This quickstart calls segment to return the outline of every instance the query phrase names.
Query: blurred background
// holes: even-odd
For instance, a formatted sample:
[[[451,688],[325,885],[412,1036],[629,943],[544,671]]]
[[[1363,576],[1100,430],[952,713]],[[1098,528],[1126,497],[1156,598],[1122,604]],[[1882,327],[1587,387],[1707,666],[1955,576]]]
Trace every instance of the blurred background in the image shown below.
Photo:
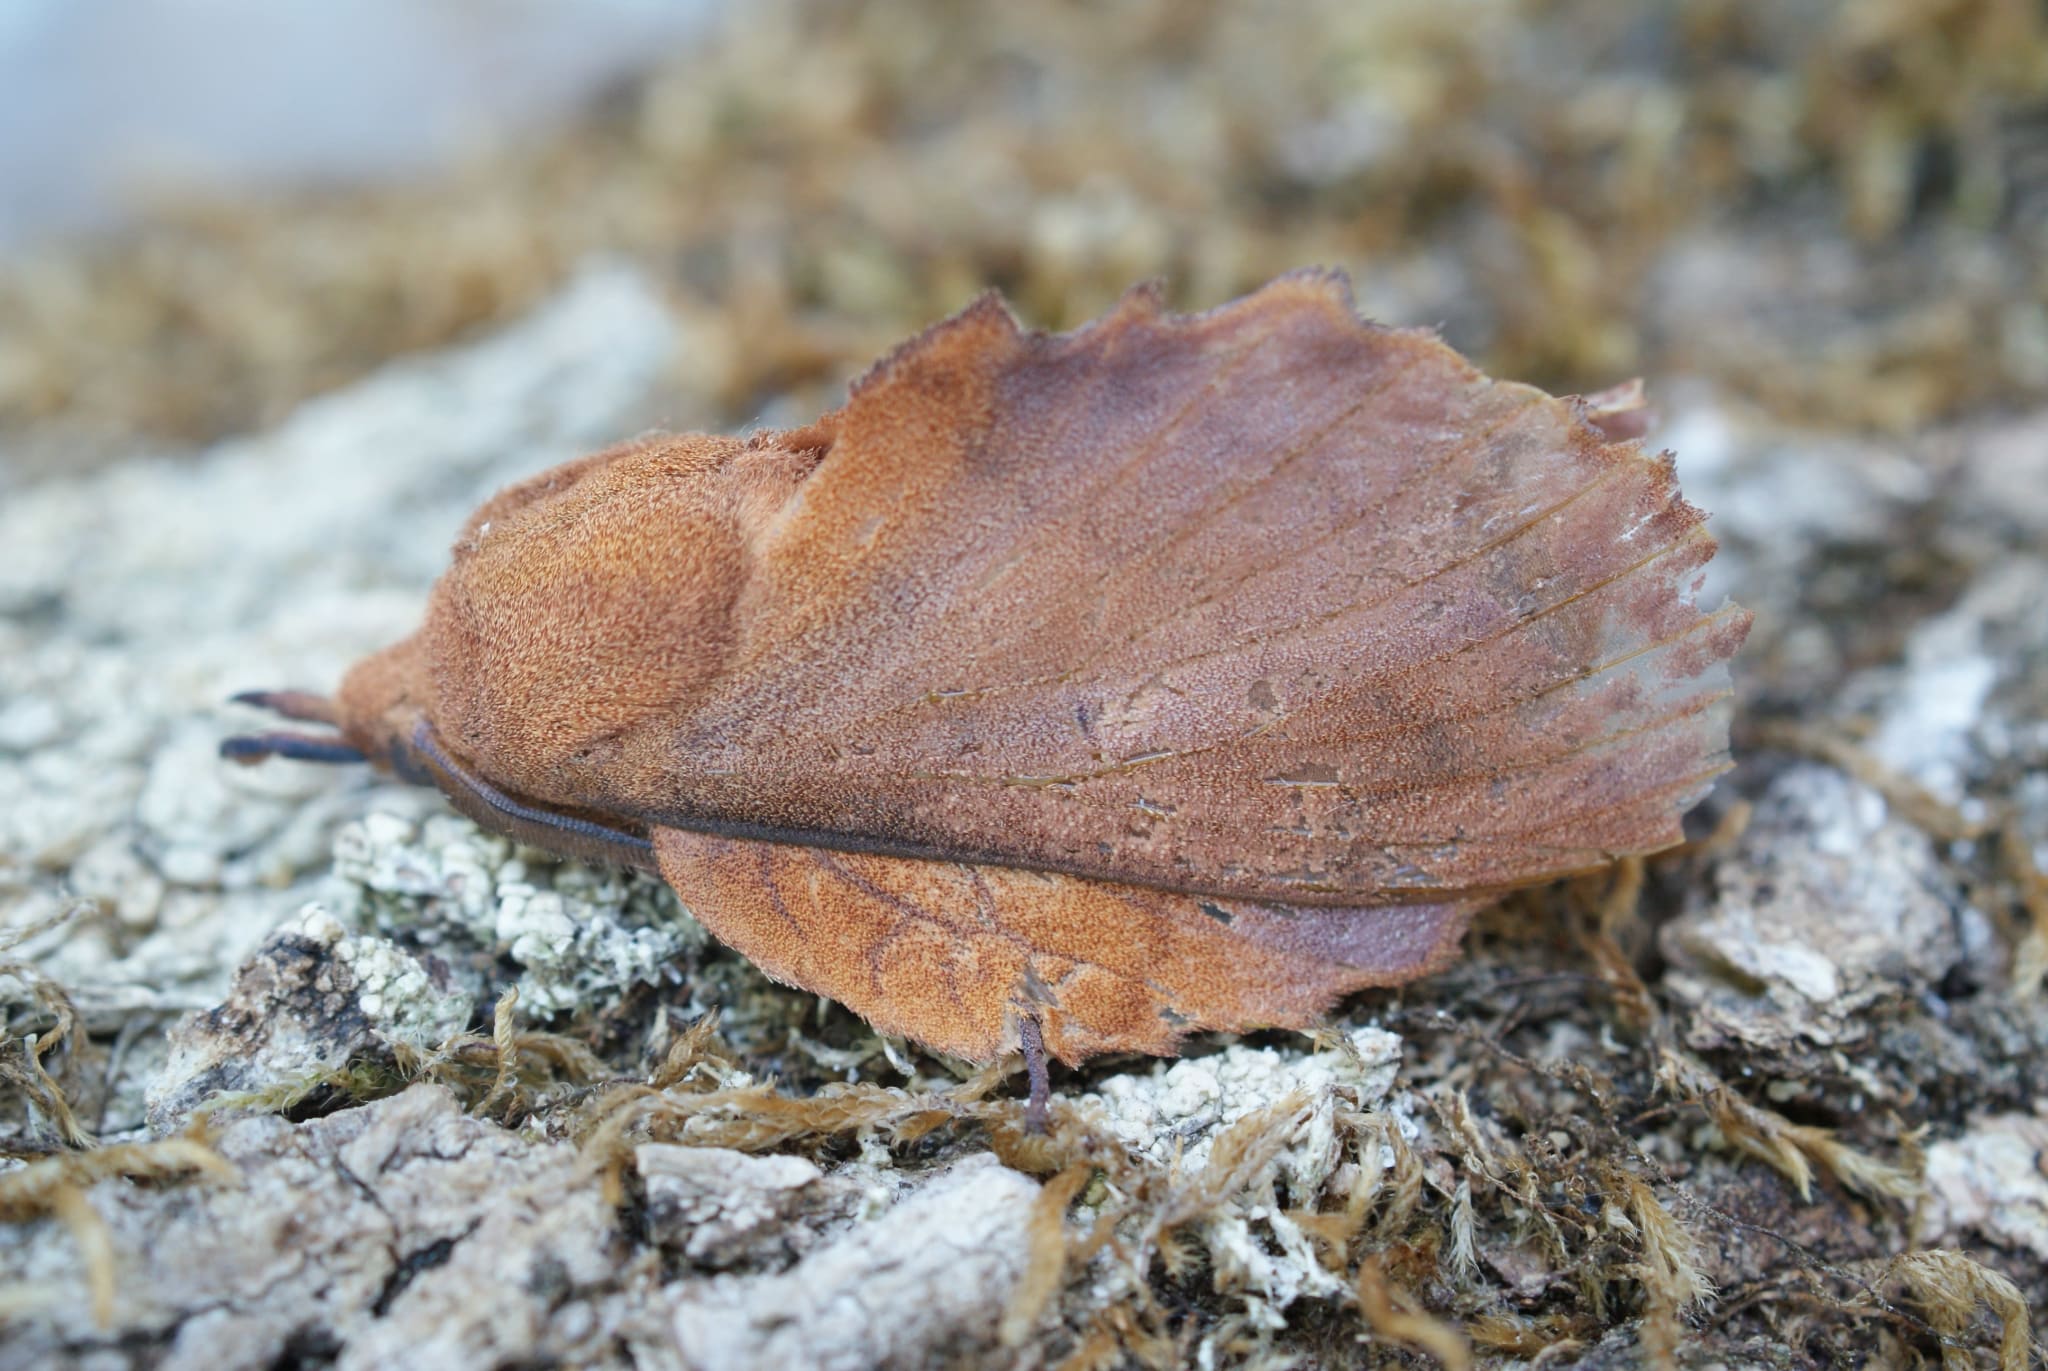
[[[1437,326],[1490,371],[1572,391],[1642,373],[1707,377],[1721,394],[1794,422],[1897,435],[2048,390],[2048,38],[2033,0],[1399,0],[1260,3],[1142,0],[965,5],[937,1],[367,0],[278,6],[259,0],[5,0],[0,23],[0,484],[138,451],[169,452],[261,426],[394,355],[458,340],[527,309],[594,253],[632,258],[664,284],[689,336],[674,382],[678,422],[743,424],[780,396],[807,412],[869,356],[992,284],[1042,327],[1080,323],[1135,279],[1160,274],[1180,305],[1206,307],[1307,262],[1347,265],[1370,315]]]

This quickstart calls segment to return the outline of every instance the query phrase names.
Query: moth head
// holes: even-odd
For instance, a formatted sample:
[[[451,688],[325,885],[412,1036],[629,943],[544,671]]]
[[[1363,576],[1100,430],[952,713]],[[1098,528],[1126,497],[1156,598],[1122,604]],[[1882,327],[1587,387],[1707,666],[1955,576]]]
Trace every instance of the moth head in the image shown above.
[[[615,803],[641,769],[656,767],[667,720],[704,692],[727,666],[736,643],[735,607],[759,534],[814,460],[771,441],[694,435],[646,440],[569,463],[502,492],[471,516],[417,634],[359,663],[344,680],[338,698],[341,727],[352,745],[408,776],[428,772],[415,741],[422,721],[454,758],[508,791],[567,804]]]

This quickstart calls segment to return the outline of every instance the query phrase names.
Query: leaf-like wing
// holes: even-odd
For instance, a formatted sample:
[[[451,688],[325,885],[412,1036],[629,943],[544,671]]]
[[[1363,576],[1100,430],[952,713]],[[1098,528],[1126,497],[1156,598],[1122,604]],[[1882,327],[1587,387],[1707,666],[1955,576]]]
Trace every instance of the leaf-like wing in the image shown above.
[[[1357,988],[1412,980],[1451,959],[1474,902],[1363,910],[1301,909],[1190,896],[1020,869],[882,856],[657,828],[654,841],[661,871],[710,931],[776,979],[831,997],[881,1029],[981,1062],[1017,1047],[1019,1018],[1037,1018],[1047,1050],[1073,1064],[1108,1050],[1171,1054],[1185,1032],[1306,1026],[1336,998]]]
[[[1202,316],[1169,315],[1142,289],[1097,324],[1068,335],[1024,333],[992,296],[903,347],[857,385],[847,406],[786,440],[824,451],[793,497],[754,532],[755,571],[739,593],[735,647],[724,675],[674,728],[674,796],[653,816],[1278,902],[1350,905],[1420,901],[1532,881],[1678,841],[1680,816],[1726,764],[1725,663],[1748,629],[1744,611],[1701,612],[1692,601],[1715,545],[1663,459],[1604,437],[1572,402],[1484,377],[1431,335],[1359,322],[1340,278],[1305,273]]]

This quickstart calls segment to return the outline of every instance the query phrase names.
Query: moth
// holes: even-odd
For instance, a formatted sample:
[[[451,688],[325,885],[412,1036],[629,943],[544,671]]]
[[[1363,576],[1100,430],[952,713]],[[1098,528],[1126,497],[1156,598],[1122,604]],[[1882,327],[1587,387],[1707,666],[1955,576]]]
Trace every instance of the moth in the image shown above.
[[[288,690],[237,697],[335,730],[229,738],[224,755],[369,762],[442,792],[475,821],[542,849],[658,871],[708,929],[775,979],[837,1000],[880,1029],[977,1062],[1022,1049],[1042,1112],[1048,1054],[1071,1064],[1111,1050],[1170,1055],[1189,1031],[1307,1026],[1346,992],[1418,978],[1452,959],[1470,915],[1505,892],[1678,843],[1681,817],[1728,765],[1729,662],[1750,626],[1747,611],[1694,604],[1715,542],[1677,488],[1672,460],[1639,449],[1633,403],[1570,400],[1483,376],[1431,333],[1361,322],[1341,274],[1305,271],[1205,314],[1174,315],[1143,285],[1097,322],[1065,334],[1025,331],[993,292],[899,347],[852,386],[846,404],[803,429],[647,438],[578,459],[503,490],[470,518],[416,634],[356,665],[331,699]]]

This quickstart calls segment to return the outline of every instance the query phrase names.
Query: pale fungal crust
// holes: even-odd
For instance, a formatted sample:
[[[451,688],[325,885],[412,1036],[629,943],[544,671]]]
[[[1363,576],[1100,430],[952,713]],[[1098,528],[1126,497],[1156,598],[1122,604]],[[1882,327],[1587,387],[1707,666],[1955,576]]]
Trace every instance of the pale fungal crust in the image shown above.
[[[645,440],[583,458],[504,491],[472,517],[418,634],[351,672],[339,699],[346,743],[444,789],[472,817],[530,842],[660,869],[709,929],[776,978],[839,999],[881,1028],[978,1061],[1019,1046],[1028,1027],[1068,1062],[1116,1049],[1169,1053],[1191,1029],[1308,1025],[1345,991],[1414,979],[1446,962],[1470,913],[1500,892],[1677,843],[1681,816],[1727,764],[1727,661],[1747,633],[1748,614],[1693,603],[1715,543],[1675,485],[1671,461],[1609,436],[1635,426],[1641,398],[1625,388],[1582,403],[1487,379],[1429,333],[1362,323],[1341,275],[1302,271],[1205,315],[1170,315],[1149,286],[1073,334],[1029,333],[992,294],[896,350],[853,386],[848,405],[799,431]]]

